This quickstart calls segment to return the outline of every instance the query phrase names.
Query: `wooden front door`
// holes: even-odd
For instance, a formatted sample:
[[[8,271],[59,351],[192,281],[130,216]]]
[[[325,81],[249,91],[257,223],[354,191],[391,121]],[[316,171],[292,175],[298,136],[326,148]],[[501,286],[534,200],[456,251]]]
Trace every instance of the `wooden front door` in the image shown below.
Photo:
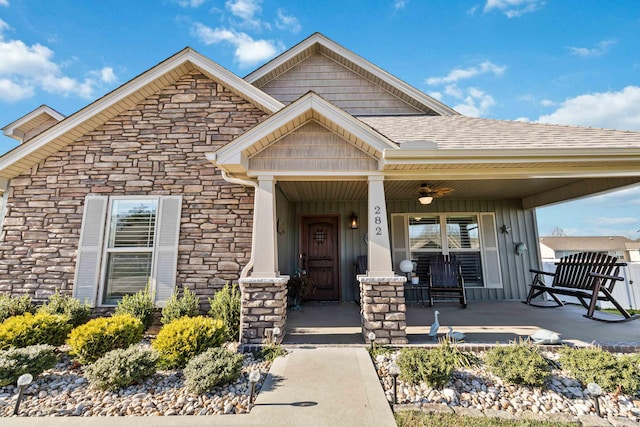
[[[309,298],[315,300],[334,301],[339,300],[339,248],[338,241],[339,231],[338,227],[339,221],[337,216],[303,216],[302,221],[300,252],[302,263],[302,268],[306,270],[309,277],[315,285],[315,293]]]

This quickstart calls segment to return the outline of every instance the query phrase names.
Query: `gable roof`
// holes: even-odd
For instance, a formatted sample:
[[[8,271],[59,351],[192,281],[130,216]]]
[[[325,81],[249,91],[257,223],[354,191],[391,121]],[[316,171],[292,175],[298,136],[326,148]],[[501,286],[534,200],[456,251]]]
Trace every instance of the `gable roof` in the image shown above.
[[[308,93],[246,132],[214,153],[210,153],[207,157],[217,165],[231,173],[246,173],[248,158],[259,153],[294,130],[302,126],[310,120],[316,120],[330,130],[356,146],[362,151],[380,160],[385,149],[397,149],[396,145],[386,137],[313,92]]]
[[[380,86],[393,95],[427,114],[432,113],[445,116],[460,114],[454,110],[387,72],[356,54],[331,40],[319,33],[314,33],[309,37],[259,68],[246,76],[244,79],[257,87],[261,87],[278,76],[290,69],[315,53],[319,52],[372,82]]]
[[[640,242],[632,240],[622,236],[549,236],[540,238],[540,242],[555,251],[607,251],[634,250],[640,248]]]
[[[53,154],[79,137],[101,125],[111,118],[133,106],[148,96],[173,83],[190,71],[196,69],[267,113],[272,113],[284,107],[284,105],[221,66],[190,48],[186,48],[58,123],[52,127],[0,157],[0,178],[11,178],[16,176]]]

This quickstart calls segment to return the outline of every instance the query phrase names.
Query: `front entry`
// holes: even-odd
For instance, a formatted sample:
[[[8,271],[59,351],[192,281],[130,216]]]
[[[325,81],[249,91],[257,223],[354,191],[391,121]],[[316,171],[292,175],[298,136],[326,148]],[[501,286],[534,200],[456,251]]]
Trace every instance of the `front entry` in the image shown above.
[[[339,266],[339,218],[336,214],[332,216],[304,216],[301,221],[300,246],[301,269],[306,270],[309,277],[315,285],[315,292],[309,299],[324,301],[336,301],[340,299]]]

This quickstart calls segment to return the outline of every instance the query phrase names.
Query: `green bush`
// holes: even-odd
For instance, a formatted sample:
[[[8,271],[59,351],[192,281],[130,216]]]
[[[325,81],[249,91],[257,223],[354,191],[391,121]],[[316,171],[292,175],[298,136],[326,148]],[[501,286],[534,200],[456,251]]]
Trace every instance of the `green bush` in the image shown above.
[[[58,346],[63,344],[72,327],[68,321],[68,317],[61,315],[56,315],[45,313],[38,313],[36,314],[26,313],[24,314],[10,317],[0,324],[0,350],[6,349],[12,347],[23,347],[40,344],[47,344]]]
[[[495,375],[512,384],[521,384],[536,387],[542,387],[551,374],[551,367],[546,359],[540,354],[538,349],[532,345],[524,342],[506,346],[495,347],[487,352],[485,356],[485,361]]]
[[[87,322],[89,319],[90,311],[90,307],[87,303],[82,303],[77,299],[67,295],[62,294],[61,295],[57,289],[54,294],[50,296],[48,302],[38,308],[37,312],[42,312],[52,314],[60,314],[65,315],[69,318],[69,322],[75,327]]]
[[[455,365],[441,348],[428,349],[416,348],[406,348],[401,350],[396,362],[401,371],[400,379],[411,384],[417,385],[423,382],[433,387],[443,387],[450,379]]]
[[[129,314],[123,314],[110,317],[106,317],[93,319],[83,325],[79,326],[72,330],[67,343],[71,346],[70,354],[76,357],[80,363],[92,363],[112,350],[126,348],[133,344],[137,343],[141,340],[144,329],[142,322],[138,319]]]
[[[212,347],[218,347],[223,341],[223,324],[221,320],[200,316],[195,317],[182,317],[162,327],[152,345],[160,354],[161,360],[160,365],[166,369],[183,368],[190,359]]]
[[[121,301],[118,302],[115,312],[116,315],[129,314],[141,320],[144,326],[144,331],[152,325],[154,312],[155,310],[154,297],[149,291],[148,286],[144,289],[139,291],[135,294],[131,295],[124,295]]]
[[[274,361],[278,357],[285,356],[288,354],[287,350],[279,344],[271,343],[267,343],[257,352],[256,356],[261,359],[270,362]]]
[[[215,387],[231,383],[238,379],[240,375],[244,358],[241,354],[233,353],[221,347],[211,348],[200,354],[192,358],[187,364],[184,370],[185,379],[185,383],[189,391],[199,394],[209,391]]]
[[[100,389],[114,391],[142,381],[151,376],[156,372],[156,367],[159,357],[158,353],[154,350],[142,347],[138,345],[133,345],[125,349],[118,349],[110,351],[100,358],[94,363],[86,367],[84,371],[86,377],[92,385]]]
[[[0,386],[4,386],[15,383],[20,376],[26,373],[32,374],[34,378],[44,371],[52,368],[57,364],[58,357],[53,346],[44,344],[46,345],[36,345],[0,351]]]
[[[211,307],[208,313],[211,317],[222,320],[224,325],[224,341],[238,341],[239,339],[241,304],[241,295],[237,285],[235,284],[230,287],[227,283],[222,289],[215,294],[213,298],[208,299]]]
[[[35,308],[31,303],[31,299],[27,294],[20,297],[12,297],[6,294],[0,294],[0,322],[4,322],[8,318],[13,316],[20,315],[27,313],[34,313]]]
[[[187,288],[184,288],[182,297],[179,298],[175,292],[166,303],[162,310],[161,322],[164,324],[168,324],[172,321],[185,316],[194,317],[200,315],[199,310],[200,298],[192,291]]]
[[[638,368],[640,361],[640,355],[636,354],[617,357],[612,354],[601,349],[583,348],[572,348],[566,347],[561,349],[559,361],[563,369],[568,370],[570,374],[584,384],[595,382],[608,392],[615,392],[620,385],[624,393],[635,394],[640,390],[640,376],[638,372]]]

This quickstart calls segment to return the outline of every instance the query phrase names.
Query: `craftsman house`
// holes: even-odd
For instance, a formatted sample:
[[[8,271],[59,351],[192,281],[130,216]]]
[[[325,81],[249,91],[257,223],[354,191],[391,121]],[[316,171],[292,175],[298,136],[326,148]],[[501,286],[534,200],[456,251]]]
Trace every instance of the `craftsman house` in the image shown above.
[[[455,254],[462,264],[469,301],[526,298],[529,269],[539,265],[535,207],[640,183],[640,133],[471,118],[462,115],[322,35],[316,33],[242,79],[188,47],[66,118],[45,105],[2,129],[22,143],[0,159],[0,181],[3,193],[0,250],[0,291],[44,299],[57,287],[97,307],[112,307],[121,296],[150,284],[159,306],[179,287],[189,287],[203,297],[213,295],[226,281],[239,281],[243,293],[242,342],[261,342],[267,329],[286,324],[286,282],[298,267],[308,272],[316,284],[316,300],[361,301],[363,335],[373,330],[380,342],[406,343],[404,281],[399,261],[415,259],[417,266],[435,254]],[[366,254],[367,272],[356,277],[355,259]]]

